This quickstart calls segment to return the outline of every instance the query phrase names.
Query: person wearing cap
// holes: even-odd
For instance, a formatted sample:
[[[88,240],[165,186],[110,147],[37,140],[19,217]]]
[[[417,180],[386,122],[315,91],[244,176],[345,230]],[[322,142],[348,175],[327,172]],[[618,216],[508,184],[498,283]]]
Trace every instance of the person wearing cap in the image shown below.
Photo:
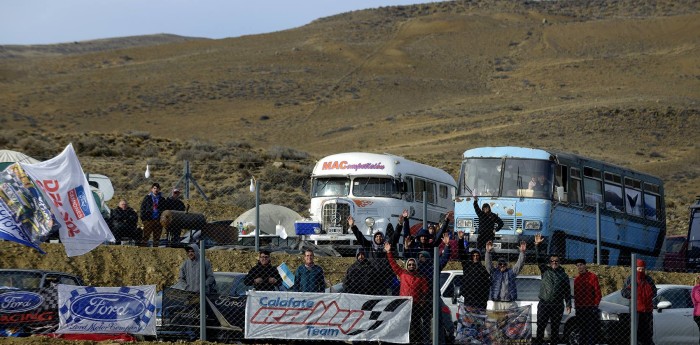
[[[146,246],[152,235],[153,239],[153,246],[158,248],[161,235],[162,235],[162,227],[160,223],[160,217],[165,205],[165,200],[160,191],[160,187],[159,183],[153,183],[149,192],[143,199],[140,206],[140,215],[143,226],[143,236],[139,242],[139,246]]]
[[[191,244],[184,248],[187,254],[187,257],[179,269],[178,284],[182,286],[183,290],[194,292],[200,292],[200,267],[199,247],[195,244]],[[216,293],[216,282],[213,273],[211,262],[207,259],[205,259],[205,279],[206,293]]]
[[[491,276],[481,261],[481,254],[479,250],[474,248],[467,254],[468,245],[464,241],[465,233],[460,231],[458,234],[459,239],[458,244],[459,259],[463,269],[463,275],[462,284],[460,292],[464,299],[464,305],[467,307],[486,310],[489,297],[489,292],[491,284]]]
[[[522,269],[525,258],[525,251],[527,246],[524,241],[520,241],[520,252],[517,260],[515,264],[512,268],[508,268],[508,261],[504,258],[499,258],[496,266],[492,266],[491,252],[493,249],[493,243],[490,241],[485,244],[485,267],[491,277],[491,282],[489,298],[494,302],[494,310],[506,310],[512,307],[516,307],[517,293],[517,287],[516,278]]]
[[[271,264],[271,260],[270,251],[266,250],[261,250],[259,253],[259,258],[257,263],[249,271],[244,280],[245,285],[254,287],[255,291],[277,291],[282,283],[282,279],[276,267]]]
[[[407,259],[405,269],[400,267],[396,262],[392,253],[392,247],[390,243],[385,243],[384,248],[387,254],[388,261],[393,272],[399,277],[400,283],[400,296],[409,296],[413,298],[413,303],[409,339],[411,343],[426,343],[429,337],[429,326],[423,323],[427,315],[430,315],[428,293],[429,289],[428,280],[418,269],[418,261],[414,258]]]
[[[162,211],[169,210],[184,212],[186,211],[186,207],[181,198],[181,192],[178,188],[174,188],[170,196],[165,199],[164,204]],[[176,246],[180,241],[180,237],[182,230],[181,226],[175,222],[171,222],[166,229],[166,233],[168,240],[168,244],[172,247]]]
[[[574,280],[574,300],[576,304],[576,317],[580,320],[581,330],[581,344],[595,344],[597,340],[597,335],[600,329],[598,324],[599,318],[599,312],[598,307],[602,296],[598,278],[594,273],[588,271],[585,259],[577,259],[575,262],[578,272],[578,274]]]
[[[376,272],[373,264],[367,259],[363,248],[358,248],[356,252],[356,261],[347,270],[343,285],[344,292],[355,294],[373,295],[377,292],[375,286],[374,282],[376,278]]]
[[[478,203],[478,197],[474,196],[474,200],[473,205],[479,220],[477,243],[476,249],[484,250],[487,242],[492,242],[495,238],[495,233],[501,229],[504,225],[504,223],[498,215],[492,212],[490,204],[484,203],[480,209]]]
[[[536,260],[541,273],[541,285],[538,297],[539,301],[537,315],[537,334],[532,344],[541,344],[544,339],[544,335],[547,324],[551,322],[550,329],[554,330],[550,333],[550,344],[558,344],[559,334],[558,330],[565,310],[568,315],[571,311],[571,289],[568,276],[560,264],[560,258],[558,254],[554,253],[550,255],[548,260],[541,260],[539,253],[539,246],[544,240],[543,236],[539,233],[535,235],[535,246]]]
[[[654,281],[650,276],[646,274],[645,263],[642,259],[637,259],[636,277],[637,285],[637,307],[638,323],[637,336],[639,344],[653,344],[653,312],[654,308],[653,301],[657,294],[657,288]],[[626,278],[621,291],[622,296],[627,299],[631,299],[631,283],[632,275]]]

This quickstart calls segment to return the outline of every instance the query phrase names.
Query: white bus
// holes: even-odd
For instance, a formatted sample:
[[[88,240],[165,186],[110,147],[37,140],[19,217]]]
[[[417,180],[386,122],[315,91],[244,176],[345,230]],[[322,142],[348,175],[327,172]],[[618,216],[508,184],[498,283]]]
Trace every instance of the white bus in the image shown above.
[[[454,201],[453,197],[456,183],[453,177],[443,170],[389,154],[381,154],[352,152],[331,155],[319,160],[313,170],[311,178],[311,192],[310,215],[313,222],[319,225],[312,234],[307,235],[306,239],[318,244],[333,243],[336,248],[342,248],[343,244],[352,245],[355,238],[347,223],[348,216],[352,216],[361,232],[370,240],[373,232],[380,231],[387,235],[387,228],[395,226],[404,208],[410,210],[412,234],[422,227],[423,220],[436,223],[448,212],[454,210]],[[424,215],[423,191],[427,192],[427,215]]]

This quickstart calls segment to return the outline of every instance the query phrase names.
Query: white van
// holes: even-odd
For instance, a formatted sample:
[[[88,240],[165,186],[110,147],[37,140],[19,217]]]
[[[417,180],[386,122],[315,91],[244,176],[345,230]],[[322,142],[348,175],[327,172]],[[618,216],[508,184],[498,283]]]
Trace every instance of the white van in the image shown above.
[[[311,192],[310,215],[314,230],[309,233],[298,233],[316,244],[332,243],[339,245],[347,244],[352,245],[355,238],[347,223],[348,216],[352,216],[361,232],[369,239],[375,231],[381,231],[386,235],[388,225],[395,226],[403,210],[409,209],[411,217],[412,233],[422,226],[423,220],[436,223],[448,212],[454,209],[453,197],[456,184],[454,178],[443,170],[389,154],[381,154],[353,152],[331,155],[319,160],[313,170],[311,178]],[[423,191],[427,191],[427,215],[424,214]]]

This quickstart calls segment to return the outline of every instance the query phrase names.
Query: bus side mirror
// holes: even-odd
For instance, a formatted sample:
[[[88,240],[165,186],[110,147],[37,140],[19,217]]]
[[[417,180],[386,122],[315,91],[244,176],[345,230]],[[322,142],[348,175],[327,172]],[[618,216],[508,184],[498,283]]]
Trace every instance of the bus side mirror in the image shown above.
[[[458,297],[461,293],[461,287],[456,285],[454,287],[454,291],[451,299],[452,305],[457,304],[457,301]]]
[[[560,202],[567,202],[567,196],[564,190],[564,187],[562,186],[557,186],[556,189],[556,191],[559,203]]]

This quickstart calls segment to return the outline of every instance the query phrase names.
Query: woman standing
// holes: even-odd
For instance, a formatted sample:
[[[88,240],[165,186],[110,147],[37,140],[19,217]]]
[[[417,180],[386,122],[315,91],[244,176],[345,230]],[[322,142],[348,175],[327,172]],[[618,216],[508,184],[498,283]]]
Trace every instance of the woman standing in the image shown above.
[[[691,293],[691,297],[693,302],[694,308],[693,316],[694,320],[698,326],[699,330],[700,328],[700,276],[695,277],[695,283]]]

